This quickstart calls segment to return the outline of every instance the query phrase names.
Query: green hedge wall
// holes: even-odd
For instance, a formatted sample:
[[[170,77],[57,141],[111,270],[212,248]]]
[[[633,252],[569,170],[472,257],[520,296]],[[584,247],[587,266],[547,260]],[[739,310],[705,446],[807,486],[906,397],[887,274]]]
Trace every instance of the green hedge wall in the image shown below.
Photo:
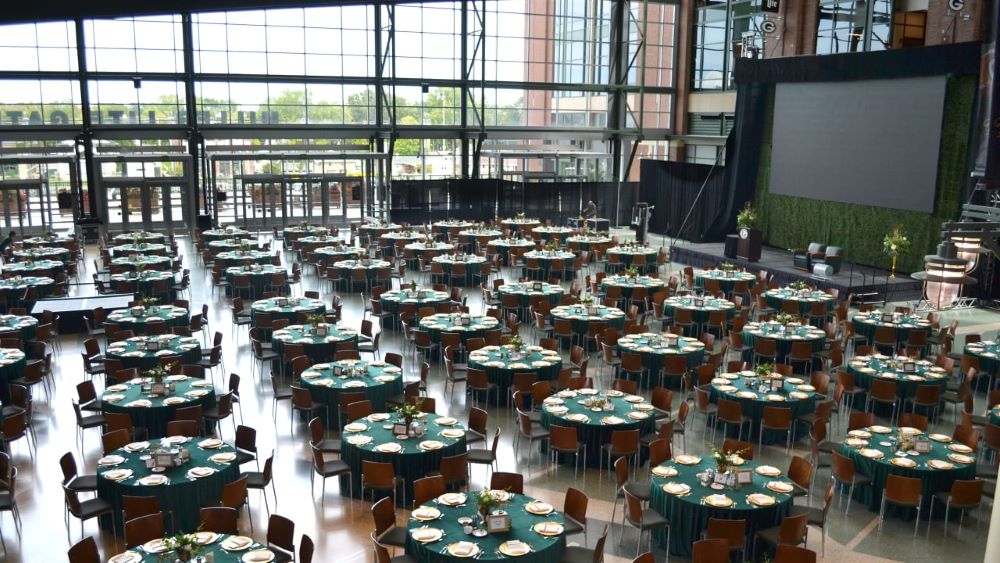
[[[772,246],[790,248],[804,247],[811,241],[845,247],[845,260],[888,269],[891,259],[882,252],[882,239],[894,224],[901,224],[911,240],[911,253],[900,260],[897,266],[900,271],[909,272],[923,270],[923,256],[934,252],[940,240],[940,226],[942,222],[956,219],[959,215],[966,170],[968,146],[977,81],[975,76],[963,75],[949,78],[946,90],[937,183],[937,197],[934,215],[908,211],[769,194],[769,179],[772,145],[773,109],[774,97],[772,89],[767,108],[768,116],[763,136],[755,202],[759,217],[758,225],[764,234],[764,240]]]

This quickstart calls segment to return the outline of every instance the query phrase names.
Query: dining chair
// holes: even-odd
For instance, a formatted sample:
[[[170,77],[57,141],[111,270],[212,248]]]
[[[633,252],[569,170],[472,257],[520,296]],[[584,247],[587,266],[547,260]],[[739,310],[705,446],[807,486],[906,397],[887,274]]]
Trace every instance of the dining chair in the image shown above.
[[[372,495],[372,502],[375,503],[375,495],[376,491],[391,494],[395,503],[397,490],[401,480],[395,473],[394,465],[390,463],[377,462],[363,459],[361,477],[362,499],[364,499],[365,490],[371,489]],[[406,501],[404,487],[402,503],[405,507]]]
[[[964,518],[965,511],[973,508],[980,509],[984,489],[985,481],[978,479],[971,480],[954,480],[949,491],[938,491],[931,497],[930,514],[934,513],[935,502],[942,502],[945,506],[945,519],[942,534],[947,537],[947,530],[951,509],[955,508],[961,510],[960,529]],[[979,529],[981,518],[977,516],[977,529]],[[930,532],[930,525],[928,525],[927,536]]]
[[[238,513],[236,509],[225,507],[211,507],[202,507],[199,512],[200,521],[199,530],[223,534],[238,534]]]
[[[325,453],[316,446],[311,444],[311,448],[313,456],[313,470],[311,473],[311,494],[314,494],[314,484],[316,475],[322,476],[321,506],[325,506],[325,484],[327,478],[344,475],[350,476],[352,472],[351,468],[347,463],[340,459],[325,459]],[[349,495],[353,498],[353,480],[349,478]]]
[[[385,545],[390,545],[396,547],[405,547],[408,534],[407,527],[397,525],[395,506],[392,499],[388,497],[384,497],[372,505],[371,512],[375,526],[374,533],[379,542]]]
[[[275,514],[269,516],[266,538],[267,547],[273,550],[275,549],[286,556],[290,559],[294,559],[295,553],[294,537],[295,525],[294,521],[281,515]]]
[[[652,551],[653,534],[656,530],[665,529],[667,546],[670,544],[670,532],[671,522],[653,508],[642,509],[641,500],[626,489],[624,493],[625,501],[625,518],[628,523],[638,529],[639,533],[636,546],[636,557],[640,553],[642,534],[649,532],[649,550]],[[623,533],[620,533],[619,546],[621,546]]]
[[[485,465],[487,470],[487,475],[498,469],[498,459],[497,452],[500,436],[500,427],[498,426],[495,431],[491,445],[489,449],[481,448],[468,449],[468,464],[478,464]]]
[[[722,539],[726,541],[727,545],[727,562],[734,554],[739,554],[737,560],[743,560],[743,554],[745,551],[747,540],[747,521],[744,519],[723,519],[710,517],[702,534],[703,539]]]
[[[497,490],[502,490],[518,494],[524,494],[524,477],[520,473],[500,472],[493,472],[490,481],[490,489]]]
[[[568,487],[564,499],[563,514],[564,512],[564,534],[567,536],[579,533],[584,535],[584,545],[587,545],[587,510],[589,502],[588,496],[577,488]]]
[[[920,514],[922,506],[922,483],[920,479],[901,476],[890,473],[887,477],[880,507],[878,533],[881,533],[887,503],[904,508],[915,508],[916,512],[914,528],[914,536],[917,535],[920,519]]]
[[[696,541],[692,544],[692,563],[729,563],[731,559],[730,546],[726,539],[722,538],[709,538]]]
[[[243,506],[247,506],[247,514],[250,525],[251,533],[253,530],[253,525],[252,512],[249,508],[248,493],[248,477],[242,476],[233,481],[225,484],[224,484],[220,493],[219,505],[239,510]]]
[[[834,483],[840,485],[841,489],[845,486],[849,487],[847,507],[845,509],[845,515],[848,514],[855,487],[863,487],[872,486],[872,480],[868,477],[857,473],[853,459],[834,451],[832,454],[832,466],[831,475]]]
[[[609,530],[609,525],[605,524],[602,534],[596,543],[593,549],[582,546],[575,545],[567,546],[559,560],[559,563],[604,563],[604,551],[607,537]]]
[[[780,545],[776,547],[775,554],[774,563],[816,563],[817,559],[815,552],[806,548],[802,547],[787,545]]]
[[[370,536],[373,546],[375,554],[375,563],[418,563],[417,559],[409,555],[403,554],[404,555],[391,556],[387,547],[379,542],[373,532]]]
[[[414,509],[431,501],[446,493],[447,489],[444,479],[441,475],[433,475],[415,480],[412,484],[413,492],[412,506]],[[387,498],[379,501],[380,502],[387,500]]]
[[[577,478],[580,462],[580,456],[583,456],[584,467],[586,468],[586,461],[587,445],[579,440],[577,427],[573,426],[563,426],[554,424],[549,427],[549,453],[550,463],[555,462],[557,471],[558,471],[558,459],[560,455],[573,455],[575,463],[574,468],[574,478]]]
[[[273,471],[274,449],[271,454],[265,461],[263,471],[253,471],[241,473],[241,478],[246,476],[247,482],[247,488],[258,490],[261,492],[265,505],[268,514],[270,514],[266,491],[268,486],[270,485],[275,501],[277,511],[277,496],[273,478]]]
[[[67,553],[69,563],[103,563],[96,543],[93,536],[87,536],[82,539],[71,547]]]
[[[779,526],[758,530],[754,537],[754,552],[756,553],[758,549],[763,549],[757,546],[761,543],[768,547],[772,546],[789,545],[795,546],[805,543],[806,539],[808,520],[808,514],[804,513],[790,515],[783,518]]]

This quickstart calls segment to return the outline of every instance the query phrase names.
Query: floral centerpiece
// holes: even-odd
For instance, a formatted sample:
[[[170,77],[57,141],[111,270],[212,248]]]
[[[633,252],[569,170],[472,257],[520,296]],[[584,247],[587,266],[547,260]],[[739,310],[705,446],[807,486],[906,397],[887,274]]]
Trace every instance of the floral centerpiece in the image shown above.
[[[883,252],[891,256],[892,261],[890,277],[895,278],[896,265],[898,256],[904,256],[909,253],[910,247],[910,242],[901,224],[895,224],[885,236],[883,240]]]
[[[782,325],[786,325],[797,320],[797,317],[794,315],[786,313],[779,313],[774,316],[774,321]]]
[[[629,266],[622,271],[625,277],[634,279],[638,277],[639,271],[636,266]]]
[[[165,538],[164,545],[168,550],[173,551],[179,561],[186,562],[190,561],[196,557],[202,551],[203,547],[197,540],[194,534],[179,534],[171,537]]]
[[[55,233],[51,230],[49,229],[44,232],[43,236],[45,239],[52,240],[56,238],[56,237]]]
[[[737,227],[741,229],[746,228],[750,229],[755,228],[758,220],[757,211],[753,208],[751,203],[747,202],[744,208],[738,213],[736,221],[737,223]]]
[[[244,239],[240,239],[239,243],[238,244],[238,250],[241,252],[245,253],[249,251],[250,249],[250,244],[248,240]]]
[[[808,289],[812,289],[812,286],[804,280],[794,280],[789,286],[794,289],[799,291]]]
[[[476,505],[478,514],[484,518],[492,512],[500,508],[510,497],[509,491],[504,491],[504,496],[500,496],[493,491],[488,489],[484,489],[476,494]]]
[[[773,372],[773,363],[762,363],[764,364],[759,364],[755,367],[754,372],[757,377],[763,380],[770,378]]]
[[[519,335],[515,334],[509,339],[508,344],[512,349],[516,351],[520,351],[524,346],[524,342]]]
[[[395,407],[393,407],[393,411],[402,417],[408,428],[414,418],[421,414],[420,407],[422,403],[422,399],[417,398],[414,402]]]
[[[557,245],[553,242],[549,242],[544,245],[544,249],[548,251],[553,252],[557,249]]]
[[[740,268],[736,265],[728,262],[723,262],[718,267],[720,271],[727,272],[735,272]]]
[[[716,463],[718,472],[721,473],[727,473],[731,467],[742,464],[743,460],[742,455],[748,452],[750,448],[746,448],[739,450],[730,450],[718,449],[712,446],[712,456]]]
[[[169,373],[173,366],[173,362],[166,365],[158,365],[143,371],[142,375],[147,378],[151,378],[154,383],[161,383],[163,380]]]
[[[315,328],[322,324],[325,320],[324,314],[312,313],[306,316],[307,323],[311,325]]]
[[[526,218],[526,214],[524,212],[520,212],[515,215],[515,219],[522,220]]]

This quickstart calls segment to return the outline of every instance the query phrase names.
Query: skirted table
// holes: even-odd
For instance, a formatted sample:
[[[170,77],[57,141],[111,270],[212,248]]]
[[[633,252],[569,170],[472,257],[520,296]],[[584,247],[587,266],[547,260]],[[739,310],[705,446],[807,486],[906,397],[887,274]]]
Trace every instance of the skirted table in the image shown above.
[[[557,351],[543,349],[539,346],[528,346],[522,351],[515,352],[511,346],[486,346],[470,353],[468,359],[468,366],[486,371],[488,381],[497,385],[499,404],[506,404],[510,387],[515,373],[531,372],[536,374],[539,381],[556,381],[562,368],[562,359]]]
[[[403,393],[402,374],[400,368],[387,364],[383,361],[345,360],[336,362],[315,364],[301,374],[302,387],[309,390],[314,400],[327,404],[327,414],[326,427],[331,428],[339,428],[340,412],[340,393],[364,393],[366,399],[372,402],[372,407],[375,412],[385,411],[388,399]]]
[[[260,250],[236,250],[234,251],[228,251],[220,252],[215,255],[215,261],[223,263],[223,267],[228,267],[249,264],[257,264],[261,265],[270,264],[273,257],[269,252]]]
[[[51,293],[53,289],[55,281],[52,277],[40,276],[27,276],[15,275],[5,271],[3,278],[0,278],[0,299],[5,303],[7,308],[21,306],[22,304],[22,298],[28,288],[34,288],[39,297],[44,297]]]
[[[147,270],[139,272],[133,270],[128,272],[112,274],[110,278],[110,288],[119,293],[131,293],[138,297],[149,297],[158,296],[157,285],[167,285],[165,294],[170,301],[174,300],[176,292],[173,288],[176,282],[175,274],[169,270]]]
[[[298,322],[299,314],[325,314],[326,306],[324,302],[318,299],[299,297],[289,298],[272,298],[255,301],[251,305],[251,313],[255,327],[257,323],[257,315],[261,313],[269,314],[273,320],[285,319],[291,322]]]
[[[920,331],[929,335],[932,328],[930,321],[913,316],[902,314],[883,313],[878,310],[866,313],[859,313],[852,318],[852,323],[857,334],[865,337],[870,344],[874,343],[875,330],[879,327],[889,327],[895,332],[895,350],[906,343],[911,332]]]
[[[429,504],[418,508],[408,523],[408,530],[405,553],[421,563],[453,563],[470,559],[490,561],[516,560],[525,563],[549,563],[559,561],[566,547],[564,517],[550,505],[527,496],[503,491],[488,491],[504,502],[501,507],[510,517],[510,531],[492,533],[479,537],[465,534],[460,519],[477,517],[476,493],[448,493],[436,499],[433,506]]]
[[[668,357],[675,356],[683,356],[686,360],[688,371],[694,370],[704,362],[705,347],[703,343],[697,339],[669,334],[642,333],[623,336],[619,338],[617,345],[619,352],[625,352],[638,353],[642,357],[643,365],[651,374],[647,381],[650,388],[656,383],[652,379],[652,374],[659,373],[666,363]],[[631,373],[620,372],[619,377],[632,380],[635,376]]]
[[[549,312],[553,319],[563,319],[571,321],[572,332],[581,338],[588,334],[591,323],[596,322],[603,322],[609,327],[621,330],[624,326],[625,314],[621,309],[601,306],[569,305],[554,308]]]
[[[303,255],[318,248],[331,246],[335,247],[344,245],[344,241],[339,236],[321,235],[311,235],[298,238],[294,244]]]
[[[456,232],[476,226],[476,223],[467,221],[457,220],[441,220],[433,223],[431,227],[433,233],[440,234],[446,234],[452,232]]]
[[[225,269],[225,276],[228,283],[226,290],[227,296],[232,296],[234,293],[234,286],[238,276],[247,276],[249,279],[251,298],[262,295],[270,284],[275,274],[281,273],[287,275],[287,271],[282,267],[269,264],[260,265],[258,264],[249,266],[232,266]]]
[[[418,288],[414,290],[410,288],[399,290],[384,291],[379,298],[383,311],[394,315],[393,322],[398,322],[401,305],[411,306],[418,309],[422,307],[433,307],[441,303],[450,302],[450,293],[426,288]]]
[[[607,247],[613,242],[610,237],[598,235],[574,235],[566,238],[566,244],[571,251],[578,250],[583,250],[588,251]]]
[[[754,348],[757,338],[775,340],[776,346],[777,362],[790,354],[793,343],[798,342],[811,342],[813,354],[825,348],[826,334],[823,330],[807,325],[785,325],[775,322],[764,322],[760,323],[750,322],[745,325],[742,334],[746,348],[743,353],[743,361],[753,361]]]
[[[251,249],[258,250],[258,245],[238,239],[217,239],[206,243],[207,248],[213,255],[224,252],[230,252],[239,250],[248,244]]]
[[[0,402],[7,404],[10,400],[10,382],[23,376],[26,363],[26,356],[23,351],[15,348],[0,348]]]
[[[65,265],[62,261],[48,260],[36,260],[32,261],[8,262],[2,268],[2,273],[4,277],[20,276],[27,276],[52,277],[65,271]]]
[[[113,452],[98,462],[98,497],[110,502],[115,510],[115,533],[120,536],[123,532],[122,511],[122,496],[155,496],[162,510],[171,512],[176,531],[193,532],[200,526],[200,507],[217,506],[224,485],[239,478],[240,472],[233,447],[213,438],[201,440],[187,437],[172,437],[154,441],[132,443]],[[145,458],[162,447],[170,451],[187,450],[190,459],[181,465],[168,467],[163,472],[155,472],[146,467]],[[101,528],[110,529],[112,520],[108,514],[100,518]]]
[[[554,264],[561,262],[563,266],[560,281],[575,279],[577,273],[573,268],[573,263],[576,257],[575,253],[558,250],[531,250],[524,254],[525,263],[532,260],[537,260],[541,271],[542,280],[547,280],[551,277]],[[533,273],[526,266],[523,270],[523,276],[527,278],[531,277]]]
[[[642,245],[631,244],[620,246],[612,247],[607,250],[607,257],[617,256],[619,261],[618,266],[609,260],[606,266],[607,273],[618,273],[616,266],[623,267],[630,267],[635,266],[641,274],[655,273],[657,270],[657,249]]]
[[[284,358],[283,348],[285,344],[295,344],[302,345],[305,353],[313,363],[335,358],[337,344],[344,342],[354,342],[356,347],[358,336],[354,329],[326,323],[319,323],[315,325],[291,325],[272,333],[272,346],[275,353]]]
[[[975,357],[979,360],[981,371],[991,374],[995,377],[1000,369],[1000,343],[992,340],[988,340],[967,344],[964,348],[964,353],[971,356]]]
[[[390,247],[389,254],[395,256],[396,245],[401,243],[405,245],[411,243],[423,241],[427,239],[428,235],[421,231],[405,230],[383,233],[379,239],[380,246]]]
[[[670,544],[667,546],[667,534],[660,529],[655,532],[658,545],[669,550],[672,555],[691,556],[693,543],[701,539],[710,518],[729,520],[745,520],[747,525],[747,537],[752,538],[760,530],[779,526],[783,518],[789,514],[793,505],[792,485],[778,468],[747,461],[734,469],[750,471],[751,483],[742,485],[739,489],[728,488],[719,484],[718,488],[702,485],[698,475],[716,467],[716,461],[710,456],[677,455],[674,459],[652,469],[650,488],[650,507],[670,521]],[[746,560],[757,560],[747,554]]]
[[[988,413],[990,423],[996,425],[1000,425],[1000,405],[999,405],[992,408]]]
[[[848,432],[848,437],[841,446],[840,453],[853,459],[858,472],[872,479],[872,486],[855,488],[854,497],[864,503],[874,512],[879,511],[887,477],[891,474],[920,479],[922,486],[922,515],[929,515],[931,497],[935,492],[948,491],[955,480],[970,480],[976,477],[975,451],[962,444],[953,441],[951,437],[943,434],[924,434],[914,428],[906,429],[907,435],[919,439],[925,439],[931,443],[931,451],[919,454],[916,450],[897,451],[902,428],[878,426]]]
[[[170,270],[173,263],[173,258],[168,256],[144,255],[137,254],[113,258],[110,266],[120,268],[126,271],[130,271],[143,269],[156,270]]]
[[[136,336],[123,341],[109,343],[106,352],[106,357],[121,360],[124,368],[137,368],[142,371],[158,366],[162,357],[171,356],[179,356],[181,364],[196,364],[200,361],[202,356],[200,341],[197,337],[185,337],[169,334],[154,336]]]
[[[12,254],[17,261],[27,261],[50,260],[66,263],[71,259],[69,250],[61,247],[38,247],[29,249],[15,250]]]
[[[173,327],[186,326],[190,324],[189,312],[186,308],[169,305],[156,305],[148,307],[138,307],[116,310],[108,313],[107,322],[118,324],[121,330],[130,330],[135,334],[140,335],[146,333],[151,323],[163,323],[168,332]]]
[[[114,246],[108,249],[109,253],[113,256],[128,256],[134,254],[138,254],[157,255],[164,256],[168,255],[172,252],[167,245],[158,243],[150,243],[132,244],[130,243]]]
[[[725,270],[714,269],[710,270],[700,271],[695,274],[695,286],[705,288],[707,279],[718,283],[720,288],[726,295],[731,297],[734,287],[737,282],[746,282],[748,288],[754,287],[758,278],[753,274],[744,271],[732,270]]]
[[[793,443],[810,431],[808,425],[795,423],[798,417],[815,411],[816,392],[815,388],[796,377],[785,378],[776,373],[771,373],[771,384],[764,386],[754,371],[749,370],[737,373],[724,373],[711,381],[710,396],[712,402],[716,402],[721,398],[738,402],[741,406],[743,415],[751,420],[749,441],[753,442],[758,437],[760,425],[766,407],[788,408],[791,412],[792,436]],[[780,431],[766,431],[762,440],[767,443],[785,441],[786,435]],[[732,437],[736,437],[736,425],[726,425]]]
[[[585,388],[577,391],[563,390],[545,400],[542,409],[542,424],[546,429],[553,425],[577,428],[579,442],[586,444],[586,466],[597,467],[604,464],[605,469],[610,469],[602,458],[602,446],[611,442],[611,436],[614,431],[639,430],[640,436],[655,432],[655,424],[652,405],[646,402],[643,397],[636,395],[627,395],[619,391],[607,390],[602,394],[594,389]],[[597,406],[594,401],[602,402],[606,405],[612,405],[610,410]]]
[[[440,313],[421,318],[419,322],[419,328],[428,332],[433,342],[440,342],[441,333],[446,332],[459,333],[464,344],[469,338],[483,338],[487,331],[500,330],[500,324],[497,319],[487,316],[450,313]]]
[[[318,260],[326,260],[327,264],[345,260],[354,260],[359,259],[367,255],[367,250],[363,248],[351,246],[342,245],[340,246],[325,246],[317,247],[313,252],[315,256]]]
[[[534,302],[540,300],[548,301],[553,307],[559,305],[565,292],[561,286],[539,281],[523,283],[505,283],[496,290],[501,296],[508,295],[517,295],[518,303],[522,310],[519,313],[519,318],[528,322],[534,323],[527,313],[529,306]]]
[[[509,218],[501,220],[501,225],[508,230],[516,232],[517,231],[529,232],[542,224],[542,221],[536,218],[518,217],[513,218]]]
[[[437,242],[429,241],[427,242],[415,242],[404,245],[406,250],[412,251],[415,256],[420,257],[427,255],[428,253],[441,254],[449,254],[455,252],[455,244],[444,242]]]
[[[227,227],[223,229],[212,229],[204,231],[201,234],[202,239],[207,243],[215,240],[234,239],[251,238],[253,235],[249,232],[243,229]]]
[[[664,301],[664,315],[675,320],[677,310],[687,310],[691,312],[691,317],[694,324],[694,334],[700,333],[702,325],[708,322],[713,311],[724,311],[727,319],[731,319],[735,313],[736,308],[734,303],[728,300],[708,297],[679,296],[681,297],[670,297]],[[684,331],[687,335],[687,326]]]
[[[425,434],[420,437],[400,439],[391,431],[393,423],[404,423],[403,417],[398,414],[376,413],[345,425],[343,434],[341,459],[351,468],[351,473],[340,477],[340,494],[347,494],[352,490],[356,498],[362,498],[361,478],[363,461],[369,461],[393,464],[396,476],[403,481],[403,495],[396,495],[396,506],[408,506],[408,499],[413,499],[413,482],[426,476],[429,472],[438,471],[443,458],[458,455],[467,451],[465,429],[455,418],[423,413],[413,420],[424,424]]]
[[[391,269],[391,265],[388,261],[362,258],[361,260],[350,259],[338,261],[327,267],[337,269],[351,292],[353,291],[355,272],[363,272],[366,283],[366,290],[375,284],[377,279],[379,270]],[[384,281],[388,283],[392,281],[387,277]]]
[[[74,237],[61,235],[54,235],[52,236],[41,236],[25,238],[20,241],[23,248],[49,247],[58,247],[69,248],[78,245],[78,241]]]
[[[18,337],[23,341],[34,340],[39,320],[31,315],[9,315],[5,314],[0,316],[0,337],[7,337],[14,336]]]
[[[942,395],[946,392],[949,375],[944,369],[924,360],[917,361],[907,358],[892,358],[881,355],[873,356],[854,356],[848,366],[848,371],[854,376],[856,386],[864,389],[866,393],[870,391],[875,380],[891,381],[895,384],[897,397],[902,401],[914,398],[918,387],[922,385],[935,385],[939,387]],[[855,398],[855,408],[864,408],[864,403]],[[908,371],[904,370],[907,363],[913,363],[912,369]]]
[[[492,254],[489,249],[494,249],[504,263],[510,266],[510,256],[512,251],[527,251],[535,248],[535,243],[533,240],[520,238],[497,238],[487,242],[487,253]]]
[[[112,239],[115,244],[125,244],[129,243],[138,244],[143,242],[150,243],[158,243],[162,244],[166,242],[166,237],[164,234],[145,231],[140,231],[138,232],[132,232],[122,233],[115,236]]]
[[[571,227],[579,229],[581,228],[593,231],[606,233],[610,231],[610,219],[595,217],[590,218],[576,217],[572,217],[567,220],[567,222]]]
[[[468,229],[459,231],[458,236],[460,241],[466,245],[465,251],[470,252],[474,252],[478,251],[477,245],[485,249],[491,240],[497,239],[503,236],[503,232],[495,229],[485,228],[479,228],[477,229]]]
[[[547,242],[554,242],[559,245],[563,245],[566,238],[576,232],[578,232],[573,228],[558,226],[540,226],[532,229],[532,233],[540,237]]]
[[[203,409],[214,407],[216,402],[215,390],[211,381],[186,376],[181,374],[166,376],[163,382],[174,385],[174,390],[167,396],[160,395],[152,396],[150,386],[152,382],[151,378],[141,377],[109,386],[105,389],[101,399],[103,413],[125,413],[129,415],[136,427],[147,428],[148,438],[162,438],[165,434],[167,422],[175,419],[177,409],[201,404]]]
[[[797,309],[800,316],[808,316],[814,303],[825,303],[828,316],[833,314],[835,299],[832,295],[822,291],[807,289],[801,290],[789,287],[768,290],[764,294],[766,303],[772,308],[779,312],[784,311],[783,307],[786,302],[791,303],[790,308]]]
[[[600,285],[601,291],[606,292],[608,287],[620,287],[624,298],[631,299],[634,287],[646,287],[650,296],[665,286],[664,282],[658,278],[643,275],[643,276],[632,277],[621,275],[606,276],[602,281]]]
[[[201,531],[195,534],[197,540],[202,547],[200,554],[203,557],[210,555],[215,563],[243,563],[261,561],[265,561],[269,563],[284,563],[291,560],[290,556],[280,551],[274,551],[246,536],[219,534]],[[134,548],[109,559],[109,563],[163,563],[165,555],[170,551],[156,552],[157,544],[153,544],[153,553],[147,553],[142,549]]]
[[[299,226],[287,227],[282,231],[283,242],[286,248],[291,247],[292,243],[298,239],[306,236],[324,234],[329,234],[329,228],[316,225],[297,225]]]
[[[486,258],[473,254],[444,254],[436,256],[432,259],[432,263],[440,264],[451,282],[450,285],[455,285],[456,276],[458,276],[461,268],[465,268],[465,273],[464,280],[459,280],[462,285],[469,285],[474,276],[478,276],[482,270],[482,265],[486,263]]]
[[[393,223],[366,223],[358,226],[357,231],[360,236],[369,236],[373,242],[378,240],[382,235],[391,232],[403,229],[402,225]]]

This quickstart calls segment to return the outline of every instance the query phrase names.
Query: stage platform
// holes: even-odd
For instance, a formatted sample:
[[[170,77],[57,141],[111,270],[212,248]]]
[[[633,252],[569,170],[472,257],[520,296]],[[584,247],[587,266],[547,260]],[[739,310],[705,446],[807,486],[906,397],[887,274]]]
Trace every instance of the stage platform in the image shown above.
[[[85,314],[90,314],[96,307],[103,307],[107,312],[128,307],[129,302],[135,299],[132,294],[108,294],[77,297],[70,297],[41,299],[36,302],[31,312],[32,315],[40,316],[44,310],[49,310],[60,316],[60,334],[87,333],[86,325],[83,318]]]
[[[762,250],[761,259],[756,262],[726,258],[724,254],[724,243],[692,243],[677,240],[670,248],[672,262],[703,268],[712,268],[723,262],[733,263],[753,273],[765,270],[774,276],[775,281],[783,285],[798,280],[804,280],[822,289],[837,288],[843,298],[850,294],[878,294],[878,301],[915,301],[922,297],[922,283],[913,279],[907,274],[898,274],[896,278],[889,278],[889,271],[845,262],[839,272],[828,278],[817,278],[806,272],[793,267],[791,254],[788,250],[765,246]]]

